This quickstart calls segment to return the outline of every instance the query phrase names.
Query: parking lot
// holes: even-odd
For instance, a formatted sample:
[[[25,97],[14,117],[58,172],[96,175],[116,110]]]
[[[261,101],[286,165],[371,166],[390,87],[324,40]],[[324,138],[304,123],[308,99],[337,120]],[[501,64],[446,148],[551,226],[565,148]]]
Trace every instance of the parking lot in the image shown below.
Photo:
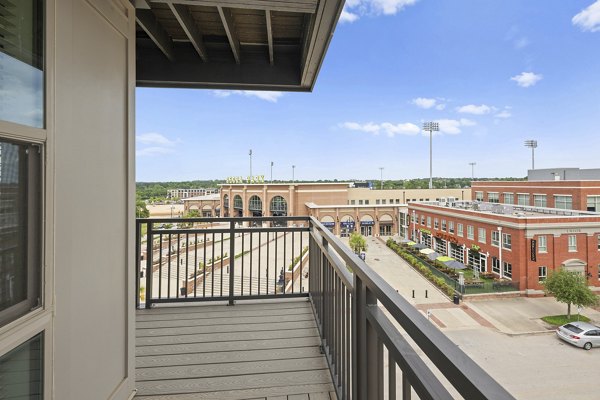
[[[435,287],[417,273],[376,238],[368,238],[367,263],[380,274],[423,313],[431,311],[431,321],[468,355],[518,399],[535,400],[567,398],[571,400],[600,398],[597,388],[597,372],[600,368],[600,347],[588,351],[572,346],[558,339],[552,329],[539,319],[543,316],[566,314],[566,305],[557,302],[552,298],[532,298],[520,297],[465,301],[458,307],[440,294]],[[600,311],[586,308],[581,312],[597,324],[600,324]],[[435,294],[424,297],[424,290]],[[416,290],[416,297],[412,298],[412,289]],[[578,308],[572,306],[572,311],[576,313]]]

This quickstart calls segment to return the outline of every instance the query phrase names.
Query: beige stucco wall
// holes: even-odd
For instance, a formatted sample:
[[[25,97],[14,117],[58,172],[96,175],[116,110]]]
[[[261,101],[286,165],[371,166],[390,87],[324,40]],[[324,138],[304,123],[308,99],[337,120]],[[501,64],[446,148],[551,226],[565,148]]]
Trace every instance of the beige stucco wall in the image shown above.
[[[385,199],[387,204],[393,199],[395,205],[398,198],[400,204],[405,204],[411,201],[425,201],[429,200],[433,201],[438,198],[447,197],[454,197],[460,200],[471,200],[471,188],[453,189],[408,189],[382,190],[363,188],[351,188],[348,192],[348,200],[355,200],[358,205],[358,200],[369,200],[369,204],[375,204],[377,200]]]

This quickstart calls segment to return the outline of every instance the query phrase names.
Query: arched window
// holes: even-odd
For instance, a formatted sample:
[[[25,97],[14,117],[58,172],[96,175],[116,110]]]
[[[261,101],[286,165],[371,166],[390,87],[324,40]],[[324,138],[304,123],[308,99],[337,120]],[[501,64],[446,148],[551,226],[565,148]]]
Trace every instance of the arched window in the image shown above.
[[[225,194],[223,197],[223,207],[225,208],[229,208],[229,195]]]
[[[273,197],[270,203],[270,209],[271,213],[281,215],[286,215],[287,213],[287,203],[285,199],[281,196],[276,196],[274,197]]]
[[[234,198],[233,207],[236,209],[243,209],[243,204],[242,197],[239,195],[235,195]]]
[[[249,210],[252,211],[258,211],[258,212],[262,211],[262,201],[259,196],[254,195],[250,197],[249,202]]]

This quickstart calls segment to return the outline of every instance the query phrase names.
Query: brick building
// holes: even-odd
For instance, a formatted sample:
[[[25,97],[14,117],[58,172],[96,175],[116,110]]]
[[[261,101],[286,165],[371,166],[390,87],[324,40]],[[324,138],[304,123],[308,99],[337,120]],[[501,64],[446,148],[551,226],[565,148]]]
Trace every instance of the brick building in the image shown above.
[[[519,289],[529,294],[540,294],[543,287],[541,283],[550,271],[563,267],[586,275],[590,286],[600,287],[600,214],[584,211],[513,205],[474,201],[463,202],[450,200],[438,202],[408,203],[409,224],[408,235],[415,241],[423,243],[440,253],[452,257],[481,272],[490,272],[519,284]]]

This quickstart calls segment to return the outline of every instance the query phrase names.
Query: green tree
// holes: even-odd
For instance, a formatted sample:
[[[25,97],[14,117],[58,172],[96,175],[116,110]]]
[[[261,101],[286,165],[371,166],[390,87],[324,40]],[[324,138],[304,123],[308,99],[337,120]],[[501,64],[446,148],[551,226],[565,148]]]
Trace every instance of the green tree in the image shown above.
[[[190,209],[184,217],[185,218],[196,218],[201,217],[200,211],[195,209]]]
[[[353,232],[350,237],[349,240],[349,245],[352,250],[357,254],[362,251],[366,251],[367,247],[366,241],[364,237],[358,233],[357,232]]]
[[[545,292],[554,296],[558,302],[566,303],[568,308],[567,316],[570,320],[571,312],[571,304],[581,307],[589,306],[597,304],[598,299],[588,286],[587,281],[585,276],[581,274],[567,271],[561,268],[560,270],[552,272],[550,274],[544,282]]]
[[[142,200],[136,200],[136,217],[139,218],[148,218],[149,216],[149,211],[146,206],[146,203]]]

